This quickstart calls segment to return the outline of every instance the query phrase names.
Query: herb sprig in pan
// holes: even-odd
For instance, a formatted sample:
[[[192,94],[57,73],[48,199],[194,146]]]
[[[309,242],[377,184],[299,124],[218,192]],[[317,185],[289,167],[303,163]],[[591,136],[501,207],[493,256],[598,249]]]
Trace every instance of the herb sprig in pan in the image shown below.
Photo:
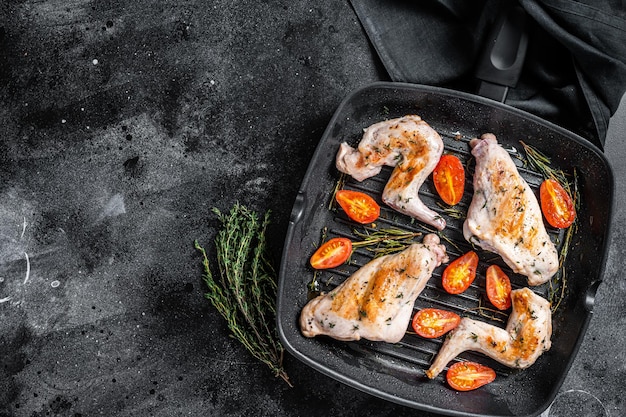
[[[205,296],[225,319],[233,337],[240,341],[247,350],[256,358],[267,365],[276,375],[284,380],[291,386],[288,376],[282,365],[284,349],[277,337],[275,322],[276,317],[275,302],[277,287],[276,273],[268,257],[265,235],[270,213],[266,212],[263,220],[259,221],[258,214],[237,203],[228,214],[221,213],[218,209],[213,209],[223,226],[215,238],[219,276],[213,276],[205,249],[196,240],[193,245],[201,252],[204,271],[203,279],[209,289]]]
[[[422,232],[411,232],[393,228],[386,228],[377,230],[370,230],[366,229],[362,232],[354,229],[353,233],[362,240],[352,242],[353,248],[365,247],[369,250],[374,253],[374,258],[402,251],[407,248],[410,244],[415,243],[413,239],[422,235]]]
[[[538,170],[543,175],[544,179],[554,179],[563,187],[573,200],[577,213],[580,207],[580,199],[578,187],[578,179],[576,170],[574,170],[573,180],[571,184],[564,172],[552,167],[550,158],[531,146],[520,141],[527,157],[526,163]],[[577,217],[573,224],[569,226],[565,232],[563,244],[559,256],[559,270],[550,281],[549,300],[552,306],[552,312],[556,311],[564,298],[567,285],[566,271],[564,265],[573,236],[578,227],[578,220]]]

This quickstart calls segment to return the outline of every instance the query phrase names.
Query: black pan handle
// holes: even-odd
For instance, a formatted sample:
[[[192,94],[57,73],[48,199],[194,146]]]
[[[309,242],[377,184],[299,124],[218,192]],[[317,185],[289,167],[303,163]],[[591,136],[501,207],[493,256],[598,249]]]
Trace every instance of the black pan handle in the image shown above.
[[[505,5],[487,39],[486,44],[478,63],[476,70],[476,77],[481,80],[478,89],[479,95],[501,102],[505,101],[509,87],[515,87],[519,79],[525,59],[528,41],[528,35],[526,29],[526,14],[523,8],[516,2],[508,1]]]
[[[587,311],[592,312],[595,302],[596,295],[598,288],[602,282],[602,280],[596,280],[591,283],[587,289],[585,296],[585,307]]]
[[[297,195],[295,199],[291,214],[290,215],[290,222],[294,224],[298,223],[301,219],[303,215],[306,204],[306,194],[304,190],[300,190]]]

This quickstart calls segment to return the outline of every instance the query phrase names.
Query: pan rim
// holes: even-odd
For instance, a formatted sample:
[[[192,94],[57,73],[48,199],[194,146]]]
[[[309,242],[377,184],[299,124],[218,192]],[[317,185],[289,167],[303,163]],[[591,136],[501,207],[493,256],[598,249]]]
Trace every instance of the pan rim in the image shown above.
[[[599,279],[594,281],[597,288],[605,273],[606,262],[608,255],[607,247],[610,241],[615,202],[614,197],[614,177],[612,167],[600,149],[588,140],[564,128],[542,118],[511,106],[485,97],[440,87],[407,83],[379,81],[368,84],[349,93],[339,104],[320,139],[320,143],[311,157],[311,161],[318,160],[323,140],[337,122],[345,107],[357,95],[371,89],[397,90],[402,89],[453,97],[477,103],[511,113],[516,117],[535,122],[577,143],[594,154],[606,168],[608,189],[606,194],[610,202],[607,215],[608,221],[605,230],[606,238],[602,245],[602,260],[600,264]],[[361,391],[398,404],[434,413],[444,413],[451,416],[484,416],[484,414],[477,414],[452,410],[444,410],[438,406],[415,402],[400,396],[395,396],[376,387],[364,384],[353,378],[330,367],[301,351],[292,344],[280,318],[285,316],[284,305],[279,301],[284,291],[285,281],[284,256],[280,264],[278,290],[279,298],[277,308],[277,328],[280,339],[287,351],[301,361],[316,370],[336,380]],[[527,416],[537,416],[549,406],[558,393],[576,357],[591,320],[593,301],[581,326],[574,350],[567,360],[563,372],[558,379],[558,383],[537,412]],[[299,221],[298,212],[306,203],[308,184],[312,177],[309,171],[315,169],[309,164],[303,181],[297,194],[286,238],[283,253],[291,243],[293,236],[292,226]]]

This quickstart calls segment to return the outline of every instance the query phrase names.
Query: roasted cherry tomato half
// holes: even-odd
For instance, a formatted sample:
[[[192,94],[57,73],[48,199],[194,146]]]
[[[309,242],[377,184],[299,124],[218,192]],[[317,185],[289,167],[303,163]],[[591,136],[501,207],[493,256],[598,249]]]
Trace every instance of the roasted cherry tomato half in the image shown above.
[[[458,391],[468,391],[476,389],[493,381],[496,377],[495,371],[487,366],[473,362],[465,361],[453,364],[448,370],[446,375],[446,379],[450,387]]]
[[[450,311],[432,308],[426,308],[417,312],[414,316],[412,322],[412,327],[417,334],[425,338],[436,338],[441,336],[458,326],[461,319],[459,315]]]
[[[346,213],[350,219],[362,224],[366,224],[374,222],[380,216],[380,207],[373,198],[366,194],[361,192],[350,190],[338,190],[335,197],[339,204]]]
[[[442,284],[444,289],[451,294],[459,294],[465,291],[475,279],[479,259],[475,251],[469,251],[452,262],[446,267],[442,275]]]
[[[447,154],[441,157],[433,172],[433,181],[436,189],[439,195],[444,202],[449,205],[456,205],[461,199],[463,195],[465,183],[465,171],[460,159],[453,155]]]
[[[509,278],[499,266],[495,265],[488,266],[486,273],[486,290],[488,298],[493,305],[500,310],[505,310],[511,307],[511,284]]]
[[[576,213],[573,201],[571,197],[565,190],[558,181],[551,179],[547,179],[540,185],[540,198],[542,211],[548,223],[555,228],[567,228],[573,223],[576,217]]]
[[[310,260],[311,266],[316,269],[325,269],[337,267],[345,262],[350,256],[352,252],[352,244],[350,240],[346,238],[333,238],[322,244],[312,256]]]

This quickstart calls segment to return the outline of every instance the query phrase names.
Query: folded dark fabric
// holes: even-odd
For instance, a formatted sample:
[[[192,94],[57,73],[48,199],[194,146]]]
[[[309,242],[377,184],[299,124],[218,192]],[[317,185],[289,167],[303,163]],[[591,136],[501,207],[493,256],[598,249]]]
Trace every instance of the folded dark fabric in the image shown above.
[[[610,116],[615,112],[626,89],[626,7],[618,0],[586,0],[582,1],[560,0],[519,0],[527,15],[528,50],[520,79],[515,87],[509,90],[505,103],[532,113],[578,134],[602,149]],[[473,93],[477,91],[475,68],[489,32],[497,18],[502,1],[486,0],[461,1],[447,0],[351,0],[352,5],[365,31],[388,73],[391,80],[395,81],[440,86]]]

